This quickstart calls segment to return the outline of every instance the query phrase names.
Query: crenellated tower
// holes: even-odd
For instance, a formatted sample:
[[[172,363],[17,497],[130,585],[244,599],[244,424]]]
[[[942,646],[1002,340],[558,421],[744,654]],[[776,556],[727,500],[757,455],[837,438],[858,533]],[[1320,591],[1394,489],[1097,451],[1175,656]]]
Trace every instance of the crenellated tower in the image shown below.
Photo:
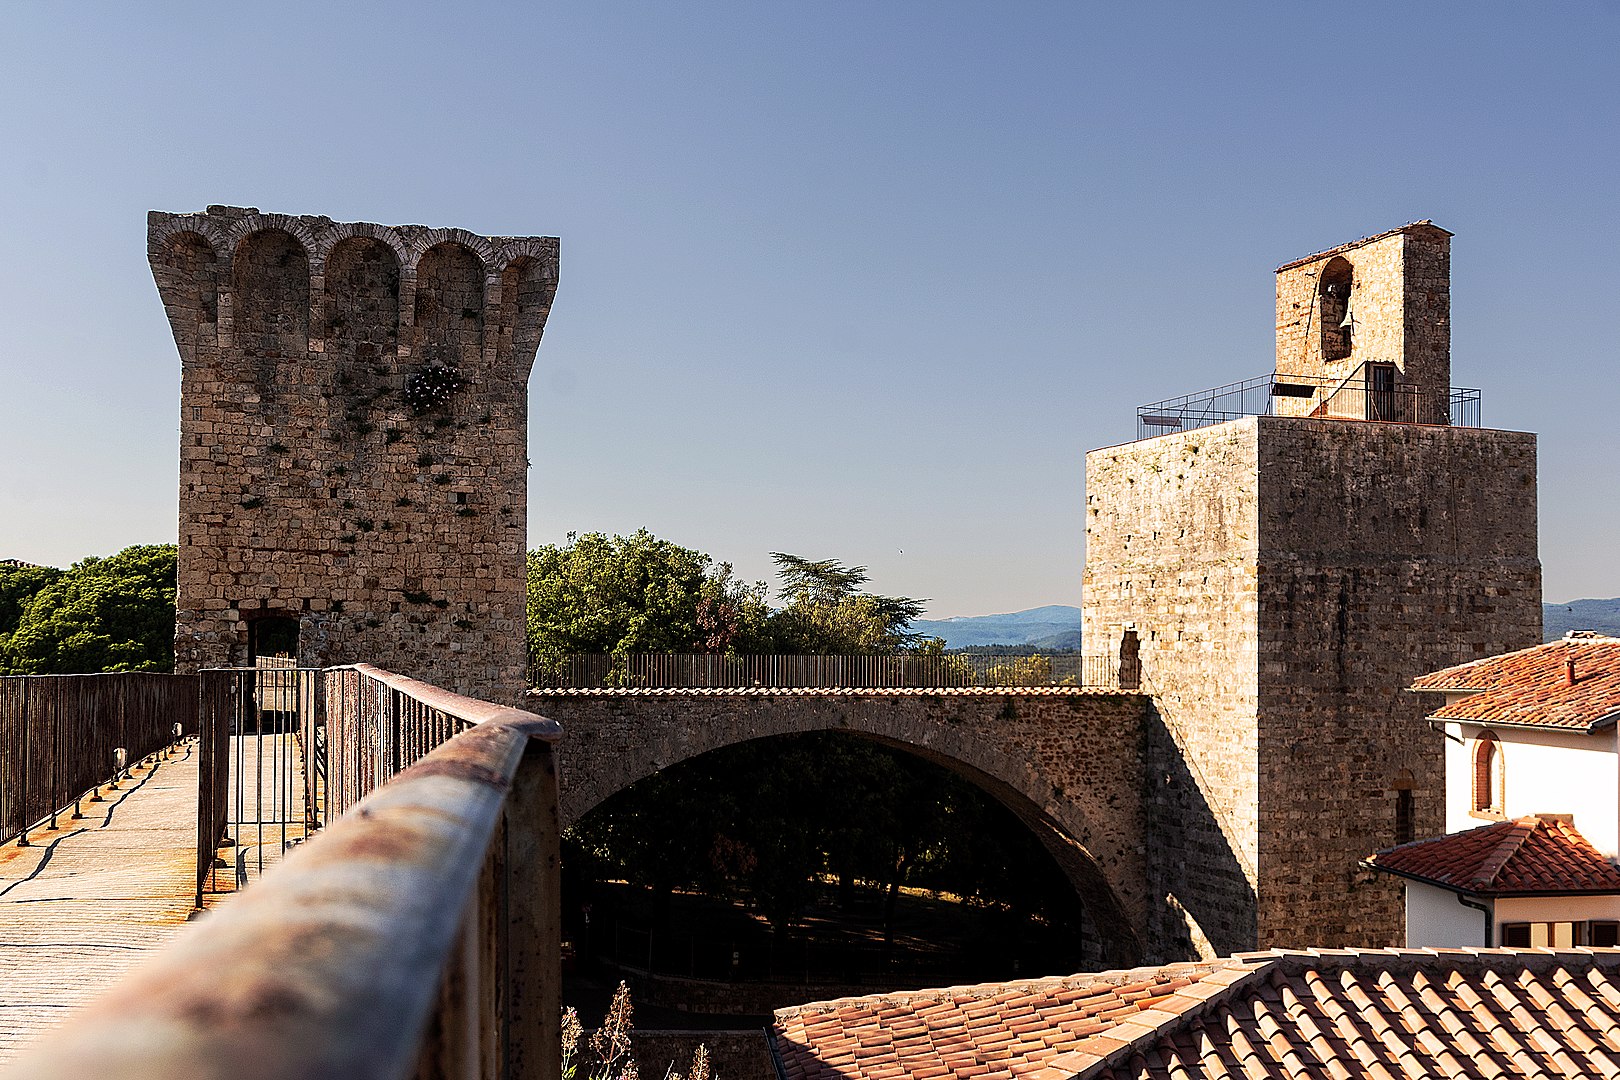
[[[461,230],[351,223],[215,205],[203,213],[149,215],[148,255],[182,360],[177,668],[184,670],[240,664],[270,653],[294,654],[310,666],[369,661],[465,693],[508,699],[524,684],[527,381],[556,287],[558,248],[555,237],[482,237]]]

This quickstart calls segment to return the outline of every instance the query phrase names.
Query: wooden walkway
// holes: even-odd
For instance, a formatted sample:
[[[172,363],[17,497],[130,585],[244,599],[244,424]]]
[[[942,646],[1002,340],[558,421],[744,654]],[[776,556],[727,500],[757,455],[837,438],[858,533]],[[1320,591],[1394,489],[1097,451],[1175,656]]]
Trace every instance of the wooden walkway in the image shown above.
[[[10,1061],[20,1047],[123,975],[148,951],[163,945],[184,927],[193,907],[196,850],[197,746],[193,739],[169,755],[150,757],[116,790],[103,789],[104,802],[82,802],[83,820],[71,820],[71,810],[58,818],[59,829],[32,832],[32,846],[0,845],[0,1068]]]

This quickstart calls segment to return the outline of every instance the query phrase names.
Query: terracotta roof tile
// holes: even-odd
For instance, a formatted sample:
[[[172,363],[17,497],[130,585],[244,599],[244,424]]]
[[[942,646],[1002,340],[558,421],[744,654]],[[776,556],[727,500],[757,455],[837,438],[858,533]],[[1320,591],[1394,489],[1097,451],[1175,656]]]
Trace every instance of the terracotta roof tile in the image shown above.
[[[1469,894],[1494,895],[1589,893],[1620,893],[1620,873],[1572,826],[1561,821],[1530,817],[1490,824],[1460,833],[1410,843],[1378,852],[1366,861],[1369,866]]]
[[[1024,1080],[1091,1080],[1271,1076],[1350,1077],[1620,1075],[1620,951],[1614,950],[1318,950],[1245,955],[1205,964],[983,986],[974,1000],[995,1002],[995,1024],[970,1029],[961,1022],[960,1001],[936,992],[849,999],[778,1012],[774,1032],[787,1075],[815,1080],[877,1080],[893,1076],[971,1075]],[[917,1024],[920,1007],[945,1000],[957,1010],[931,1013],[927,1038],[897,1052],[898,1042],[870,1051],[861,1048],[861,1035],[895,1004],[914,1008],[906,1023]],[[1153,995],[1167,1001],[1098,1030],[1097,1009],[1130,985],[1163,986],[1185,980],[1189,994]],[[817,1010],[838,1018],[837,1031],[810,1034],[803,1021]],[[1040,1041],[1009,1031],[1028,1026],[1032,1014],[1051,1023]],[[997,1037],[992,1047],[982,1039],[993,1030]],[[1099,991],[1075,998],[1075,988]],[[964,1055],[962,1038],[976,1040]]]
[[[1587,731],[1620,716],[1620,638],[1581,635],[1433,672],[1415,680],[1412,690],[1470,693],[1431,714],[1436,719],[1514,726],[1547,727]],[[1574,682],[1568,681],[1572,663]]]
[[[908,1076],[917,1076],[965,1046],[984,1077],[999,1080],[1032,1076],[1077,1041],[1117,1039],[1125,1021],[1140,1033],[1154,1030],[1142,1020],[1159,1016],[1143,1007],[1164,1010],[1177,990],[1189,988],[1221,964],[1192,964],[840,1000],[779,1011],[774,1025],[778,1048],[788,1073],[816,1080],[855,1077],[874,1080],[880,1071],[897,1066]],[[893,1041],[882,1045],[871,1038],[880,1029],[896,1035]],[[907,1010],[901,1016],[892,1014],[896,1004]]]

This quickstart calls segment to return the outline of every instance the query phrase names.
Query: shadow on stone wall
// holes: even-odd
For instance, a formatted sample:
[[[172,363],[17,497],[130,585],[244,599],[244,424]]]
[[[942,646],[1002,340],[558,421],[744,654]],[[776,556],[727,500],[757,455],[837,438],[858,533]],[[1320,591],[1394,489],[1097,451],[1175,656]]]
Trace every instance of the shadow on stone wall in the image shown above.
[[[1146,958],[1150,963],[1226,955],[1257,948],[1257,896],[1245,868],[1233,849],[1156,705],[1150,705],[1144,721],[1143,800],[1151,904]]]

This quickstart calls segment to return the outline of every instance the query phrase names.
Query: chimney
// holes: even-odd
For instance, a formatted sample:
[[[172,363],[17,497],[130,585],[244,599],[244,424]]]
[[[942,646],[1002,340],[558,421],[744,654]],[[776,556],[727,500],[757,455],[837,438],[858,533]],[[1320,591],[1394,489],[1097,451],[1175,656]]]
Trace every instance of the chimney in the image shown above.
[[[1573,687],[1576,683],[1576,664],[1575,659],[1571,658],[1566,660],[1565,667],[1565,685]]]

